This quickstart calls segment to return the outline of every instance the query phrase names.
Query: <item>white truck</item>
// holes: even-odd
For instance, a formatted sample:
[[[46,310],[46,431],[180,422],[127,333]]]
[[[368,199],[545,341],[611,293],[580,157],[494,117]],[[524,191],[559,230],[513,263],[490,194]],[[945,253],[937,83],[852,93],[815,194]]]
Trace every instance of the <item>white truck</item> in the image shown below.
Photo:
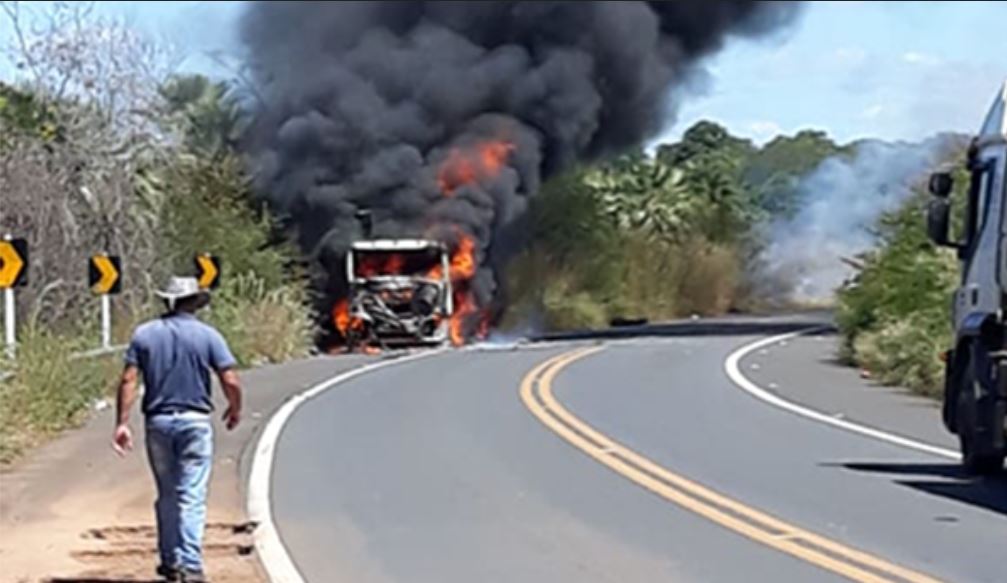
[[[933,195],[928,211],[927,224],[929,236],[936,244],[956,249],[961,262],[961,283],[954,293],[952,310],[955,335],[954,345],[947,354],[943,416],[944,425],[959,438],[963,464],[970,473],[985,474],[1002,471],[1007,449],[1007,335],[1007,180],[1007,83],[1004,84],[969,152],[967,166],[970,177],[963,235],[953,237],[949,231],[951,205],[949,199],[953,186],[951,174],[939,173],[930,176],[930,190]]]
[[[349,325],[345,333],[347,344],[352,348],[361,343],[365,343],[385,347],[393,345],[441,345],[449,339],[449,321],[454,309],[450,276],[450,257],[446,246],[438,241],[414,239],[361,240],[354,243],[346,256],[347,279],[349,287]]]

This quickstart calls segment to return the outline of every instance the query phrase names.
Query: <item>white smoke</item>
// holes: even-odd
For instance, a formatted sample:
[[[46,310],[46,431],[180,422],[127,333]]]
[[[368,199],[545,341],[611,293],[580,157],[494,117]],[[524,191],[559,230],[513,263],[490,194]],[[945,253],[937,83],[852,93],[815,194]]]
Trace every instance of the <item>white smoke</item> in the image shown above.
[[[770,225],[767,247],[761,257],[762,271],[777,289],[775,294],[792,302],[821,304],[831,301],[837,288],[853,275],[854,268],[842,259],[854,259],[877,244],[876,226],[883,215],[898,208],[907,200],[929,170],[939,162],[942,140],[931,140],[921,144],[891,144],[873,141],[857,144],[852,156],[837,156],[826,160],[800,182],[798,189],[799,210],[793,218]]]

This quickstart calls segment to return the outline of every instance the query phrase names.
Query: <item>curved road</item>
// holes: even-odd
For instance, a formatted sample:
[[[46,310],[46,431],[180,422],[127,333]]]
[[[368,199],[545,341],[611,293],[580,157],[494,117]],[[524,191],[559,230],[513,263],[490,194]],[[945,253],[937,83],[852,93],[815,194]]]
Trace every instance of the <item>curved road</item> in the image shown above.
[[[666,336],[523,347],[519,349],[454,352],[381,368],[332,388],[296,409],[276,444],[271,487],[272,514],[279,534],[305,582],[718,581],[1004,581],[1007,577],[1004,543],[1007,539],[1007,485],[999,479],[981,483],[960,479],[953,461],[850,433],[774,408],[740,390],[726,375],[723,364],[732,352],[763,337],[808,325],[790,320],[734,324],[699,324],[661,330]],[[826,365],[797,350],[763,351],[742,362],[742,369],[758,371],[772,363],[781,384],[824,380]],[[897,427],[902,408],[887,412]],[[862,390],[858,403],[873,397]]]

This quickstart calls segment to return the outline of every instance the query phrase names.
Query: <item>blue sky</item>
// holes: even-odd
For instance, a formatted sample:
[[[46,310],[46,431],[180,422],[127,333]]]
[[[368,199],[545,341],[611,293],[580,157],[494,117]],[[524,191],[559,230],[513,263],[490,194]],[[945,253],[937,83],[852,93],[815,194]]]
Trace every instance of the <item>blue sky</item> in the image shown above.
[[[781,131],[789,133],[807,127],[824,129],[842,141],[873,136],[891,139],[917,139],[945,129],[976,133],[998,87],[1007,79],[1007,2],[809,2],[800,21],[789,31],[765,41],[735,41],[711,61],[707,94],[686,102],[670,135],[676,135],[698,118],[712,118],[726,124],[733,132],[763,140]]]
[[[975,132],[996,89],[1007,77],[1007,2],[810,2],[796,26],[765,41],[735,40],[709,62],[709,77],[703,81],[701,93],[684,99],[676,123],[670,125],[664,138],[674,138],[697,119],[707,118],[721,122],[737,134],[763,141],[780,132],[792,133],[803,128],[822,128],[843,142],[857,138],[916,139],[944,130]],[[241,2],[98,2],[100,13],[126,18],[131,24],[175,46],[181,69],[218,72],[223,70],[209,54],[235,54],[234,24],[241,10]],[[11,66],[0,59],[0,78],[10,78]],[[0,21],[0,43],[10,39],[7,23]]]

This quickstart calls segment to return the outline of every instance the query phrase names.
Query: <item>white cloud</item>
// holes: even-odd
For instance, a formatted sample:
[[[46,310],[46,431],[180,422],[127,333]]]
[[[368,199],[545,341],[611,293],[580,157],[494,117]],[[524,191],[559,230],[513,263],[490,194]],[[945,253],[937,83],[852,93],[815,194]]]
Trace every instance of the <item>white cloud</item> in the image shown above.
[[[907,63],[915,65],[926,66],[932,66],[941,64],[941,59],[933,55],[914,51],[907,51],[902,56],[902,60]]]
[[[886,111],[886,107],[881,104],[875,104],[868,107],[861,112],[861,116],[865,119],[876,119],[882,115]]]

